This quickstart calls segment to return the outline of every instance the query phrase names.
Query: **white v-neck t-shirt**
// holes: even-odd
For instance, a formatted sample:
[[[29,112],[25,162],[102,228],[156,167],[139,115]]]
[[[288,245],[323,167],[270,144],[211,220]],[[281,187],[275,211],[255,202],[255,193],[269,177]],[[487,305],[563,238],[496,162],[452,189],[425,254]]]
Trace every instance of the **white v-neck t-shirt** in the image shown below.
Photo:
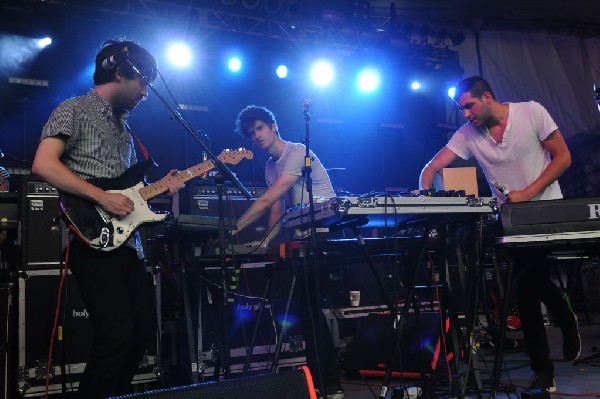
[[[502,184],[509,190],[520,190],[525,188],[538,178],[550,162],[551,157],[548,151],[543,147],[542,142],[554,131],[558,129],[557,125],[544,107],[535,101],[517,103],[509,103],[509,113],[506,127],[501,143],[496,143],[490,135],[486,126],[477,127],[469,122],[458,129],[449,141],[446,147],[463,159],[475,157],[481,166],[494,196],[501,203],[505,200],[505,196],[493,185],[497,182]],[[558,199],[563,197],[558,181],[555,181],[531,200],[538,200]]]

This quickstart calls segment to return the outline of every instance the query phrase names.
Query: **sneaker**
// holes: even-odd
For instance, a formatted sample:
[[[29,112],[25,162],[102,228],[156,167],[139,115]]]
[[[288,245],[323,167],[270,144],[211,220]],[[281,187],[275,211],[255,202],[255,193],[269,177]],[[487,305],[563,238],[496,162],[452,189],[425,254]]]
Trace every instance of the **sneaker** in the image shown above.
[[[344,399],[344,394],[342,388],[339,386],[331,386],[325,388],[326,392],[326,398],[323,397],[318,389],[315,390],[317,394],[317,398],[320,399]]]
[[[531,378],[529,386],[529,391],[537,390],[552,393],[556,391],[556,380],[551,372],[536,372],[534,376]]]
[[[511,330],[517,330],[521,329],[522,325],[520,317],[516,315],[508,315],[507,318],[506,327]]]
[[[575,321],[574,325],[572,325],[568,328],[562,329],[563,337],[563,355],[566,360],[570,361],[574,361],[579,357],[581,350],[581,340],[578,328],[577,317],[573,314]]]

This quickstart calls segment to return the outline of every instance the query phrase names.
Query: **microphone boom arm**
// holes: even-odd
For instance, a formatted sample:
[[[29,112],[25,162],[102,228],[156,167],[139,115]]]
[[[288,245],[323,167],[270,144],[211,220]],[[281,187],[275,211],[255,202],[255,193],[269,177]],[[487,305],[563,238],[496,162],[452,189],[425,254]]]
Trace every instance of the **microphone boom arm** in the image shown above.
[[[215,167],[223,177],[225,180],[229,180],[242,194],[246,199],[250,199],[252,197],[250,193],[228,167],[216,156],[210,150],[204,141],[197,135],[195,130],[184,119],[181,114],[171,107],[166,99],[158,91],[141,71],[128,59],[125,60],[128,64],[140,78],[153,92],[171,113],[171,114],[187,131],[201,146],[206,153],[208,158],[212,161]]]

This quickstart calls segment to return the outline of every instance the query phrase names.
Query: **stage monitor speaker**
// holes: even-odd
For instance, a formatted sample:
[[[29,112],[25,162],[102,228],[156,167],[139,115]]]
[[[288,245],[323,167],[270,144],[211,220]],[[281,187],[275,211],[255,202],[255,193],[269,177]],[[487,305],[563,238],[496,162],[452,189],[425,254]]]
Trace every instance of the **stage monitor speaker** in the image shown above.
[[[383,375],[387,370],[396,342],[396,331],[392,315],[372,313],[360,321],[360,325],[343,358],[342,367],[345,371],[351,374],[359,373],[366,376]],[[409,314],[403,326],[400,342],[401,346],[399,355],[392,369],[393,373],[402,373],[405,377],[418,376],[423,372],[429,375],[435,368],[439,349],[437,345],[441,330],[439,314],[434,312],[420,312],[418,324],[414,314]]]
[[[56,189],[45,182],[28,180],[23,183],[22,190],[22,245],[23,264],[26,270],[59,268],[62,250],[61,246],[58,193]]]
[[[263,374],[254,376],[237,378],[216,382],[210,382],[148,392],[140,394],[115,397],[107,399],[131,398],[174,399],[264,399],[314,399],[316,396],[311,375],[307,367],[301,367],[300,369],[272,374]]]

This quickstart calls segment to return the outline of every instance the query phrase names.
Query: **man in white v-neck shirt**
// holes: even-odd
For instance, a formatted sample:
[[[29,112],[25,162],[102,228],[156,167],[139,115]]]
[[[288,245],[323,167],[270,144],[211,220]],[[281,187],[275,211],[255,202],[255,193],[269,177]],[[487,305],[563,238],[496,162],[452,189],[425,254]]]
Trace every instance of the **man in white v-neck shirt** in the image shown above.
[[[497,100],[487,81],[480,77],[475,76],[463,80],[457,86],[455,100],[468,122],[459,128],[446,145],[426,164],[419,177],[419,187],[424,190],[432,186],[435,175],[459,157],[465,159],[475,157],[481,166],[494,196],[499,203],[559,199],[563,197],[557,180],[571,164],[570,153],[561,133],[546,109],[537,102],[502,103]],[[563,355],[568,360],[574,360],[579,354],[581,345],[575,316],[559,290],[550,280],[551,267],[543,251],[529,251],[517,251],[514,258],[518,284],[517,297],[526,343],[530,352],[531,366],[535,374],[530,383],[530,388],[554,392],[556,388],[553,363],[549,356],[549,349],[539,302],[544,303],[555,318],[563,333]]]

